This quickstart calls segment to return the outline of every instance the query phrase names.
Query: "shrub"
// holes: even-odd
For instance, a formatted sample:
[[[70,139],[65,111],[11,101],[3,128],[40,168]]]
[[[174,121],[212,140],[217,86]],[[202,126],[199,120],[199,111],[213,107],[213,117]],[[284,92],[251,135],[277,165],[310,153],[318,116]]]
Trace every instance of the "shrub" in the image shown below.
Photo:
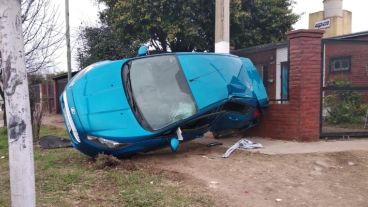
[[[352,91],[348,91],[338,90],[332,94],[328,95],[324,98],[325,104],[328,112],[327,121],[332,124],[336,124],[349,123],[354,124],[361,123],[368,109],[368,105],[362,103],[362,95],[357,92]],[[331,83],[335,86],[340,87],[346,87],[350,86],[350,81],[342,80],[336,80]]]

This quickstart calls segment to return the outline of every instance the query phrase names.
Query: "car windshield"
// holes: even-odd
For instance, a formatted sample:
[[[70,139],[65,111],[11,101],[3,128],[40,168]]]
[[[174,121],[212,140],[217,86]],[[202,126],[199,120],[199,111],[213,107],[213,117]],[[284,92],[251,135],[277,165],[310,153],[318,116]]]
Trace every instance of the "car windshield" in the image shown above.
[[[158,130],[175,122],[186,118],[196,113],[196,107],[186,80],[175,55],[164,55],[160,56],[149,57],[132,60],[129,64],[129,71],[127,77],[130,80],[128,89],[132,97],[133,98],[129,98],[131,106],[134,105],[133,109],[136,115],[137,119],[141,119],[140,121],[146,123],[143,125],[148,125],[151,130]],[[139,110],[134,110],[135,106]]]

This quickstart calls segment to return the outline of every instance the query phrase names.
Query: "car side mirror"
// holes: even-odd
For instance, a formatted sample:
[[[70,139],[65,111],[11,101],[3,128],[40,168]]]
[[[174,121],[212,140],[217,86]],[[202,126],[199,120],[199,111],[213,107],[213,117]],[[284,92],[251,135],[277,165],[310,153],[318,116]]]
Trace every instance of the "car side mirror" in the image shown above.
[[[138,49],[138,52],[137,56],[146,56],[148,53],[148,48],[146,46],[142,46]]]
[[[176,152],[178,150],[180,143],[180,142],[177,137],[172,137],[170,140],[170,147],[172,151],[172,152]]]

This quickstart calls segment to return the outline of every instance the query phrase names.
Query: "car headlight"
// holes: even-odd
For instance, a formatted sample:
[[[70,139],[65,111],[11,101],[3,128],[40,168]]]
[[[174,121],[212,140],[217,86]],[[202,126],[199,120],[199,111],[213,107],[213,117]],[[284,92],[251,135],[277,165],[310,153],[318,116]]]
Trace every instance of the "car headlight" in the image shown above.
[[[64,109],[65,113],[64,114],[66,122],[66,125],[69,132],[73,135],[76,140],[76,141],[80,143],[80,140],[79,135],[76,128],[73,120],[71,115],[68,103],[66,92],[64,92],[63,95]]]
[[[91,136],[92,135],[87,135],[87,138],[88,140],[100,145],[102,145],[106,147],[114,149],[123,147],[129,145],[125,143],[121,143],[114,141],[110,140],[99,137]]]

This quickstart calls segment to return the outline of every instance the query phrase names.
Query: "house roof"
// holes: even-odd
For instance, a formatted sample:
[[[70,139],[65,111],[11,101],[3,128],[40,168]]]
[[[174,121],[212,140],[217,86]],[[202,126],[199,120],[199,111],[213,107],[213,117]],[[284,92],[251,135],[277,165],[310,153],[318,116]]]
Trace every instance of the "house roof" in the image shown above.
[[[68,73],[66,72],[64,73],[57,74],[51,78],[54,80],[57,80],[64,79],[68,77]],[[80,71],[72,71],[72,77]]]
[[[255,46],[241,49],[231,51],[231,53],[236,55],[239,54],[243,53],[258,52],[265,51],[269,50],[274,49],[285,47],[287,47],[288,43],[287,41],[283,41],[285,42],[272,43],[260,45]]]
[[[268,50],[280,48],[289,46],[288,45],[288,41],[283,41],[285,42],[272,43],[259,45],[251,47],[245,48],[240,49],[231,51],[232,54],[239,55],[246,53],[250,53],[266,51]],[[361,31],[363,32],[352,33],[344,35],[337,36],[325,38],[323,39],[346,39],[358,37],[363,36],[368,36],[368,31]]]
[[[364,36],[368,36],[368,31],[363,31],[361,32],[353,33],[337,36],[336,36],[325,38],[323,39],[345,39],[357,37]]]

